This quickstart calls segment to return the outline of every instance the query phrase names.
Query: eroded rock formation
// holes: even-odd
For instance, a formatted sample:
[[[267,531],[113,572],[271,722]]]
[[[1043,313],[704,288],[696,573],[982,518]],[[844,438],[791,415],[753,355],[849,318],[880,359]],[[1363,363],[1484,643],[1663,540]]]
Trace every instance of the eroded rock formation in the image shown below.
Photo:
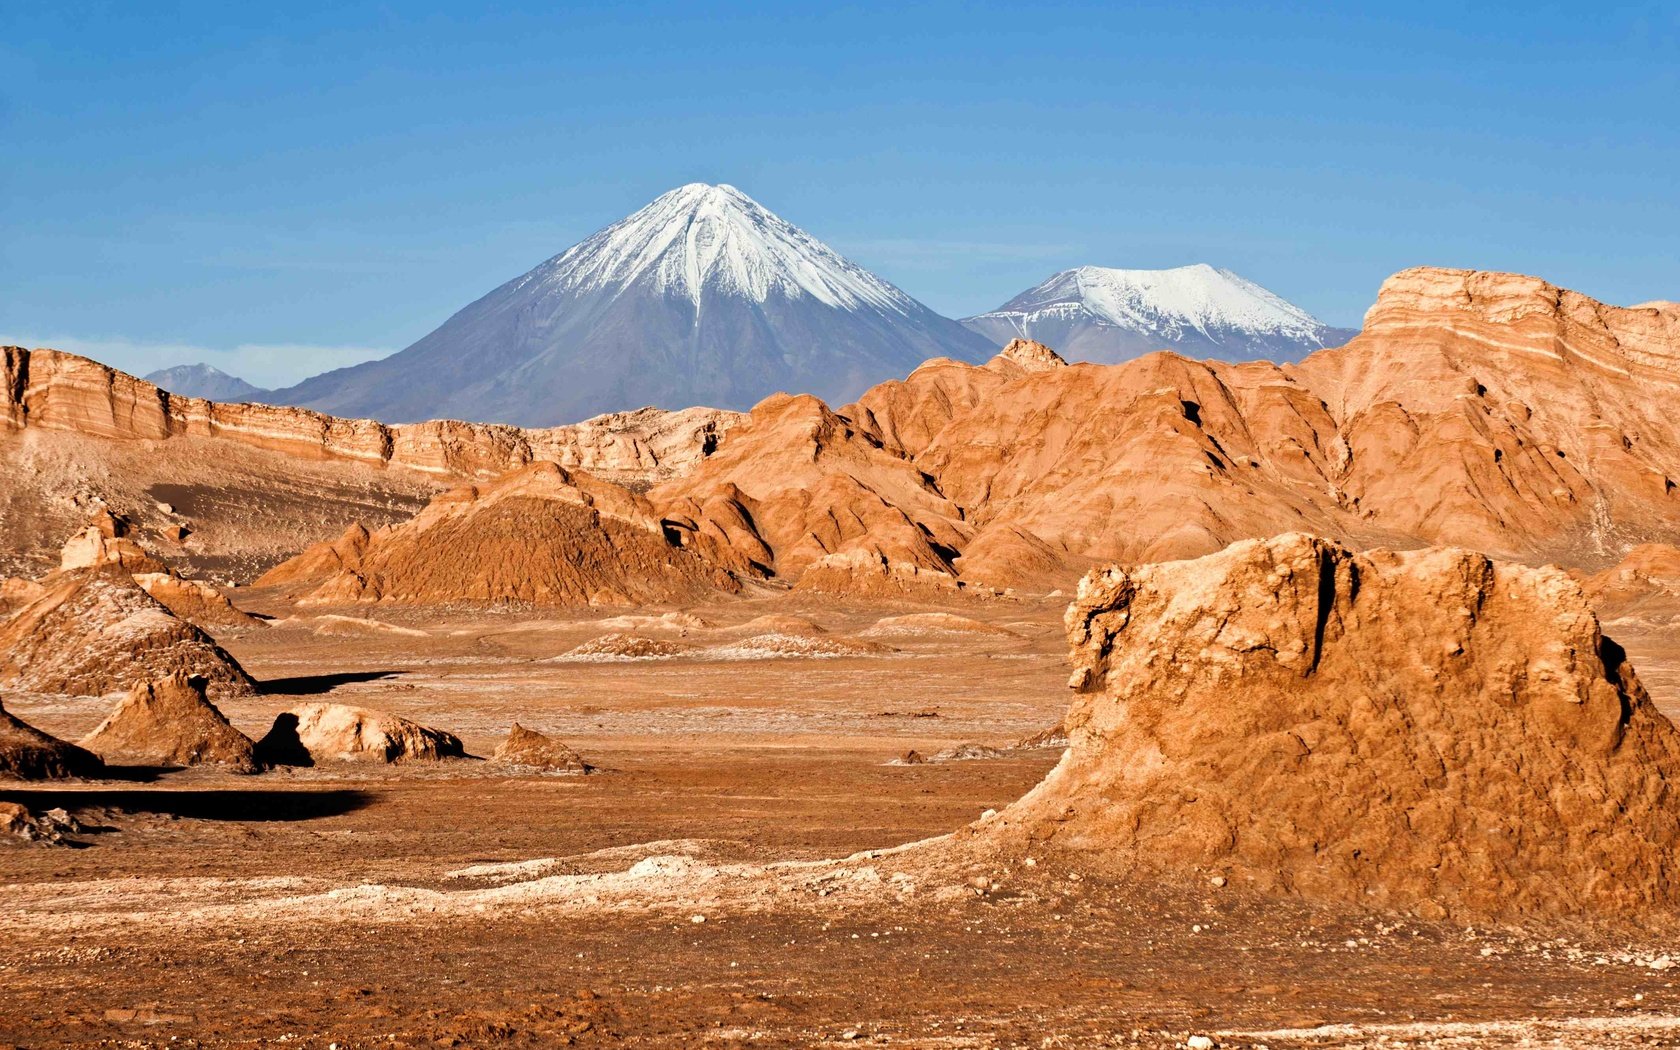
[[[411,521],[374,533],[363,542],[346,536],[327,550],[313,549],[264,576],[265,582],[294,585],[311,581],[308,574],[341,566],[314,586],[303,600],[317,604],[375,601],[425,603],[456,601],[518,601],[554,605],[617,605],[665,601],[740,588],[733,576],[693,550],[711,543],[661,519],[646,499],[580,471],[572,473],[551,463],[535,463],[485,486],[466,486],[441,495]]]
[[[1162,352],[1114,366],[1067,365],[1046,347],[1019,341],[982,366],[939,358],[837,410],[809,396],[774,395],[743,418],[660,414],[578,425],[551,439],[503,428],[440,423],[390,429],[291,411],[174,400],[139,382],[66,355],[10,353],[12,425],[164,439],[175,433],[264,442],[310,455],[444,474],[488,474],[543,458],[603,471],[598,481],[657,481],[642,512],[662,521],[688,550],[737,575],[772,575],[808,586],[890,594],[906,581],[982,592],[1010,586],[1056,586],[1094,564],[1200,556],[1238,540],[1298,527],[1363,546],[1463,545],[1512,559],[1600,570],[1637,543],[1680,543],[1680,425],[1667,407],[1680,399],[1680,314],[1661,303],[1622,309],[1515,274],[1419,268],[1389,278],[1357,339],[1293,365],[1204,363]],[[379,540],[349,534],[281,574],[306,577],[377,555],[361,547]],[[248,412],[286,413],[290,423],[269,435]],[[470,599],[476,592],[451,580],[430,595]],[[653,433],[669,434],[674,457],[652,450]]]
[[[1680,810],[1672,787],[1680,773],[1680,731],[1656,711],[1618,646],[1604,637],[1578,586],[1559,570],[1522,568],[1459,549],[1360,554],[1327,540],[1292,533],[1267,541],[1245,541],[1200,560],[1093,571],[1066,615],[1077,694],[1065,722],[1072,745],[1058,768],[1033,792],[972,833],[1062,852],[1123,871],[1229,881],[1238,887],[1415,912],[1427,916],[1630,914],[1680,904]]]
[[[1659,624],[1680,619],[1680,548],[1665,544],[1645,544],[1634,548],[1616,565],[1583,579],[1583,589],[1602,618],[1633,617]]]
[[[260,627],[264,622],[240,610],[217,588],[201,581],[186,579],[170,572],[134,573],[133,579],[139,586],[176,616],[194,623],[234,627]]]
[[[503,743],[498,746],[494,756],[497,761],[546,771],[588,773],[594,769],[574,750],[558,740],[515,723]]]
[[[219,697],[246,695],[254,691],[253,683],[236,661],[199,628],[172,614],[117,566],[55,574],[38,597],[0,625],[0,686],[28,691],[98,696],[176,673],[201,677],[208,682],[211,695]]]
[[[77,746],[49,735],[23,722],[0,707],[0,776],[28,780],[99,776],[103,764],[97,756]]]
[[[1680,459],[1680,427],[1666,407],[1680,397],[1680,317],[1659,307],[1617,309],[1530,277],[1420,267],[1387,280],[1359,338],[1294,365],[1201,363],[1163,352],[1115,366],[1059,365],[1037,349],[1019,346],[982,367],[934,360],[900,382],[883,383],[837,413],[809,399],[767,400],[695,473],[657,488],[655,495],[791,578],[825,557],[861,548],[897,563],[992,585],[1039,581],[1111,559],[1148,560],[1202,555],[1236,540],[1300,527],[1365,545],[1461,544],[1519,559],[1602,566],[1636,542],[1680,540],[1680,497],[1673,472]]]
[[[205,694],[205,681],[179,673],[138,684],[121,700],[111,714],[80,743],[81,747],[97,754],[108,764],[172,767],[215,765],[240,774],[259,772],[252,740],[233,727]]]
[[[833,555],[877,556],[904,568],[950,575],[952,555],[970,536],[959,509],[943,497],[930,477],[814,397],[777,395],[759,404],[707,462],[705,471],[654,489],[650,496],[671,520],[694,523],[697,533],[741,552],[749,561],[793,580],[809,567]]]
[[[0,346],[0,430],[32,428],[68,431],[115,440],[162,440],[182,436],[211,436],[303,457],[354,460],[454,477],[493,476],[538,460],[549,460],[642,484],[682,472],[702,458],[740,417],[739,413],[702,408],[668,411],[648,409],[610,413],[567,426],[538,429],[445,420],[389,426],[369,420],[343,419],[303,409],[257,404],[225,404],[171,394],[148,382],[70,353]]]

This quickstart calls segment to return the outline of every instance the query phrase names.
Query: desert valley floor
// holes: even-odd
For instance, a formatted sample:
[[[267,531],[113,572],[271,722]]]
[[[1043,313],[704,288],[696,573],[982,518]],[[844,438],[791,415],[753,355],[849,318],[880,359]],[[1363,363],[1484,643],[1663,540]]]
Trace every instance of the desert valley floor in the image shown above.
[[[0,1048],[591,1046],[1215,1047],[1680,1045],[1680,539],[1680,304],[1615,307],[1522,275],[1417,267],[1386,281],[1358,336],[1293,363],[1195,361],[1165,352],[1098,366],[1019,338],[983,364],[937,358],[842,405],[777,393],[747,411],[638,409],[545,429],[440,420],[405,425],[185,397],[68,352],[0,346]]]
[[[263,685],[261,696],[221,705],[237,727],[260,737],[278,711],[307,697],[365,704],[458,732],[473,755],[488,755],[513,720],[557,735],[600,769],[591,775],[515,775],[489,762],[462,760],[349,772],[294,770],[249,777],[199,771],[131,774],[131,782],[4,787],[0,799],[70,811],[81,847],[0,852],[1,1042],[23,1046],[611,1046],[1175,1046],[1200,1033],[1228,1046],[1667,1044],[1680,1039],[1680,994],[1660,937],[1581,926],[1465,926],[1250,899],[1231,888],[1156,889],[1100,878],[1054,858],[948,854],[926,860],[891,848],[950,832],[1026,793],[1058,759],[1059,748],[1012,746],[1056,724],[1068,704],[1061,596],[949,603],[947,620],[876,624],[930,608],[782,593],[640,614],[639,634],[704,648],[670,659],[552,661],[578,645],[626,627],[606,614],[299,610],[246,590],[241,606],[276,619],[221,639]],[[1669,633],[1628,622],[1622,634],[1661,708],[1680,711],[1680,650]],[[103,717],[105,701],[10,694],[7,708],[40,728],[75,740]],[[857,655],[731,659],[730,644],[769,625],[780,638],[840,642]],[[997,749],[974,759],[894,764],[909,749],[927,756],[967,742]]]

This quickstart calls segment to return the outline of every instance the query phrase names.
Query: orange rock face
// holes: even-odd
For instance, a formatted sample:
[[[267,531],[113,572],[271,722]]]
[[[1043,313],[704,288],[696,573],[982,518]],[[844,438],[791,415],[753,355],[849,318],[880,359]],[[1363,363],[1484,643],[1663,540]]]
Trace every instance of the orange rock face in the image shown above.
[[[1680,457],[1680,321],[1671,309],[1609,307],[1531,277],[1421,268],[1388,280],[1359,338],[1294,365],[1200,363],[1162,352],[1116,366],[1062,365],[1042,348],[1017,346],[982,367],[935,360],[901,381],[882,384],[837,413],[810,399],[770,399],[693,473],[653,493],[791,577],[826,556],[864,549],[891,562],[993,584],[1041,580],[1111,559],[1149,560],[1203,555],[1236,540],[1300,527],[1362,545],[1461,544],[1513,558],[1600,567],[1635,542],[1680,540],[1680,498],[1672,472]]]
[[[39,428],[119,440],[162,440],[181,435],[210,436],[308,458],[353,460],[452,476],[493,476],[537,460],[548,460],[643,484],[682,472],[700,460],[740,417],[739,413],[701,408],[672,412],[648,409],[608,414],[573,425],[538,430],[446,420],[390,426],[370,420],[340,419],[304,409],[256,404],[224,404],[170,394],[149,383],[79,356],[53,350],[0,347],[0,431]]]
[[[359,524],[353,524],[335,540],[315,544],[296,556],[277,565],[255,581],[255,586],[286,586],[302,583],[317,585],[322,581],[355,568],[366,553],[372,537],[365,527]]]
[[[352,543],[343,543],[331,554],[312,550],[266,575],[267,582],[300,582],[315,568],[329,569],[336,559],[342,567],[326,576],[303,600],[316,604],[374,601],[413,603],[518,601],[552,605],[621,605],[663,601],[740,588],[735,578],[685,545],[702,542],[666,526],[647,500],[620,487],[549,463],[537,463],[484,486],[466,486],[440,496],[414,519]]]
[[[1604,638],[1578,586],[1556,569],[1528,569],[1457,549],[1362,555],[1329,541],[1294,533],[1268,541],[1246,541],[1199,560],[1093,571],[1066,615],[1077,696],[1066,719],[1072,747],[1040,787],[977,830],[1005,841],[1079,853],[1094,863],[1247,887],[1441,916],[1634,913],[1680,905],[1680,815],[1671,786],[1680,774],[1680,731],[1655,710],[1617,645]]]
[[[959,508],[947,501],[932,480],[907,459],[882,446],[878,440],[813,397],[777,395],[758,405],[696,474],[653,489],[649,497],[671,518],[698,523],[698,533],[740,551],[748,560],[791,579],[832,555],[876,555],[908,570],[950,574],[952,556],[970,537]]]

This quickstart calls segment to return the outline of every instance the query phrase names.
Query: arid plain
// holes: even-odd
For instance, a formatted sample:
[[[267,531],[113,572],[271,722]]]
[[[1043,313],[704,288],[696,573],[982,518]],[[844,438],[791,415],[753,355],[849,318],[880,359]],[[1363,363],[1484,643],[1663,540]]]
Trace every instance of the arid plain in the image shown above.
[[[1414,269],[1388,281],[1355,341],[1292,365],[1228,365],[1157,354],[1115,366],[1073,365],[1024,340],[983,366],[938,360],[845,406],[780,395],[747,412],[632,413],[544,431],[458,424],[396,426],[181,398],[73,355],[9,348],[0,427],[6,618],[0,625],[0,704],[53,742],[8,724],[1,798],[13,841],[0,848],[0,1041],[26,1046],[1454,1046],[1678,1042],[1680,775],[1680,433],[1680,308],[1618,308],[1515,275]]]

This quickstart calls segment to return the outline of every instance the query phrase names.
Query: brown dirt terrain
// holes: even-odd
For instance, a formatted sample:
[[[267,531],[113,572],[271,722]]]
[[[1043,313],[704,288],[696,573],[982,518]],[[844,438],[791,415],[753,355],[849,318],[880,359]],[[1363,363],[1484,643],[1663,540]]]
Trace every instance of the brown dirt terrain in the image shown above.
[[[268,630],[230,635],[226,643],[267,691],[220,705],[237,728],[256,736],[302,699],[373,707],[459,734],[471,754],[490,755],[515,720],[567,742],[604,771],[589,777],[519,773],[483,760],[291,771],[251,778],[191,770],[140,783],[28,786],[0,790],[0,800],[66,808],[86,830],[68,837],[88,846],[0,848],[0,977],[8,991],[0,1038],[25,1046],[303,1045],[992,1046],[1181,1045],[1190,1034],[1216,1034],[1224,1046],[1489,1045],[1550,1037],[1568,1043],[1675,1037],[1680,1005],[1660,932],[1567,925],[1445,923],[1254,896],[1240,887],[1145,885],[1054,859],[944,851],[832,860],[947,833],[1026,794],[1058,759],[1057,750],[1009,751],[1011,743],[1060,720],[1068,701],[1061,600],[953,603],[939,630],[904,631],[901,617],[927,608],[796,595],[676,609],[685,640],[711,645],[761,617],[798,618],[851,638],[888,619],[893,650],[828,659],[725,661],[689,657],[603,664],[547,662],[603,631],[611,616],[379,608],[394,631],[317,635],[315,618],[364,614],[256,602],[251,610],[278,617]],[[17,694],[7,706],[46,731],[76,738],[105,714],[101,700]],[[1004,758],[908,766],[887,763],[910,747],[929,753],[969,740],[1000,748]]]

